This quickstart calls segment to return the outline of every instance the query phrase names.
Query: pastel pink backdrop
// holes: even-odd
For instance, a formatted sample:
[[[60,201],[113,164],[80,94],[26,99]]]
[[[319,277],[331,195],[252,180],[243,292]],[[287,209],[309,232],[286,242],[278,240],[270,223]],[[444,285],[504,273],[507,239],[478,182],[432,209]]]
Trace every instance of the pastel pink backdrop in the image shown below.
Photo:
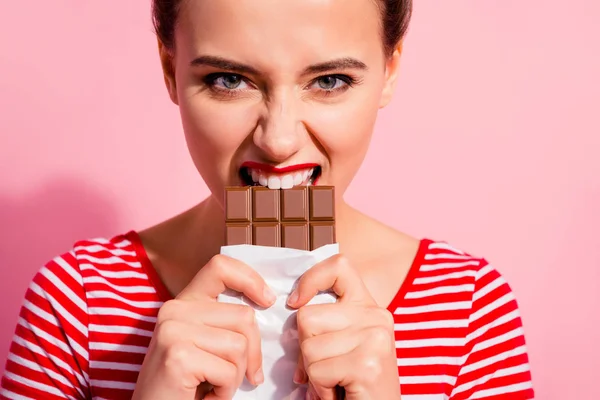
[[[522,307],[538,399],[599,399],[598,372],[600,368],[600,234],[600,168],[599,77],[600,2],[575,1],[433,2],[417,1],[395,102],[381,114],[369,156],[346,197],[358,207],[411,234],[445,240],[492,261],[510,281]],[[75,239],[112,235],[131,228],[140,229],[186,209],[208,193],[187,155],[176,108],[169,102],[164,88],[149,20],[149,1],[91,2],[60,0],[51,2],[8,1],[3,7],[4,22],[0,25],[0,135],[0,291],[2,295],[0,353],[3,365],[23,294],[30,278],[45,261],[68,248]]]

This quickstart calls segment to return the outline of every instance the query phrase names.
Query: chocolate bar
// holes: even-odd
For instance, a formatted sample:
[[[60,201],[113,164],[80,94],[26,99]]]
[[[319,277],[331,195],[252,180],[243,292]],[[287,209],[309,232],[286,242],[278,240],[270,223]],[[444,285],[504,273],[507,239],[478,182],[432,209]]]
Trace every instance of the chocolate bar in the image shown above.
[[[334,186],[319,186],[297,187],[289,189],[271,189],[260,186],[247,186],[245,187],[227,187],[225,194],[225,218],[226,228],[225,241],[226,245],[250,244],[262,246],[283,247],[304,250],[313,250],[325,245],[335,243],[336,239],[335,230],[335,199]]]

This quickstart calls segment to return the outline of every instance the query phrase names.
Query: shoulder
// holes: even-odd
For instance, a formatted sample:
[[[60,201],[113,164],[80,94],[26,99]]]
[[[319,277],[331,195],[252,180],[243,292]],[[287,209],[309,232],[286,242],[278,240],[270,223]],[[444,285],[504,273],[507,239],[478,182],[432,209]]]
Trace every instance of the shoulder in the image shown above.
[[[83,297],[84,286],[89,277],[98,276],[109,278],[117,271],[127,269],[140,269],[141,265],[138,259],[136,245],[133,240],[135,233],[132,231],[125,234],[121,234],[108,238],[97,238],[78,240],[67,250],[48,261],[40,268],[32,280],[31,287],[39,292],[59,292],[78,295],[70,297]]]
[[[518,302],[510,284],[501,272],[484,257],[475,256],[446,242],[427,239],[423,239],[417,256],[409,274],[404,295],[405,301],[404,306],[415,306],[427,312],[444,310],[444,318],[461,321],[460,326],[468,329],[470,341],[485,336],[484,332],[496,332],[522,334],[522,322]]]
[[[471,294],[473,301],[480,299],[491,293],[499,294],[498,289],[502,288],[502,292],[511,291],[510,286],[500,271],[484,257],[474,255],[453,245],[449,242],[425,238],[420,241],[419,249],[410,272],[411,283],[416,289],[420,286],[427,285],[438,287],[440,292],[444,291],[443,287],[456,286],[453,290],[458,291],[460,290]]]

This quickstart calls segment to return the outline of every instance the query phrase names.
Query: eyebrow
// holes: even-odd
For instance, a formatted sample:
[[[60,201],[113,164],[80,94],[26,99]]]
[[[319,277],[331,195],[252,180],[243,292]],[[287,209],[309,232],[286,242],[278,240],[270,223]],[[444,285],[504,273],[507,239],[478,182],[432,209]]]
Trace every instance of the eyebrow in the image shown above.
[[[235,72],[258,75],[260,72],[255,68],[245,64],[218,56],[203,55],[194,59],[190,63],[192,67],[199,66],[208,66],[227,71]],[[307,75],[327,72],[336,70],[347,69],[353,69],[366,71],[368,68],[365,63],[356,59],[349,57],[345,57],[311,65],[304,69],[301,75]]]

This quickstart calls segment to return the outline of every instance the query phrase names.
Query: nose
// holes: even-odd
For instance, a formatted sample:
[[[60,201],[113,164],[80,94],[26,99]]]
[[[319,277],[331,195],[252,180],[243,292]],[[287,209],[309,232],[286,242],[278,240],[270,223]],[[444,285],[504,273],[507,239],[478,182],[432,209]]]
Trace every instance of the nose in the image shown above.
[[[299,109],[290,95],[281,95],[271,99],[266,105],[265,110],[252,138],[255,145],[260,151],[265,159],[274,162],[282,162],[288,159],[298,152],[306,142],[307,134],[306,129],[299,116]]]

